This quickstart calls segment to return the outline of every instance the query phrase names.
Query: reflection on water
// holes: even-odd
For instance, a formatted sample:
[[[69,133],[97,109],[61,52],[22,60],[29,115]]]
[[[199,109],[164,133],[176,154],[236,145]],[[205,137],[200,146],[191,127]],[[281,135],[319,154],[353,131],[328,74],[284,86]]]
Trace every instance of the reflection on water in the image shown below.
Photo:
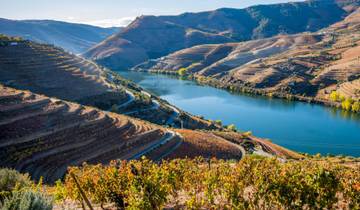
[[[356,156],[360,156],[360,115],[353,113],[313,104],[276,99],[271,99],[260,96],[252,96],[232,93],[207,86],[201,86],[192,81],[180,80],[173,76],[134,72],[118,72],[123,76],[137,83],[141,86],[182,109],[194,114],[203,116],[209,119],[221,119],[225,125],[234,123],[238,128],[244,131],[251,130],[255,135],[270,139],[274,142],[281,145],[295,150],[314,154],[319,152],[325,154],[329,153],[334,154],[342,154]]]

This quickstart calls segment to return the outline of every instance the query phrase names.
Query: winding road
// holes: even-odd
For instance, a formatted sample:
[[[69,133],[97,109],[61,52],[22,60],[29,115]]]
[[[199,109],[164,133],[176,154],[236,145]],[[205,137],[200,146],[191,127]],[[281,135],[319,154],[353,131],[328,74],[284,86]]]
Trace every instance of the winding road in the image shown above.
[[[133,93],[131,91],[125,90],[125,91],[129,97],[129,100],[126,102],[122,104],[117,106],[118,109],[125,107],[132,103],[135,99],[135,97]]]
[[[176,117],[177,119],[180,113],[180,111],[176,108],[170,105],[165,105],[174,111],[173,112],[173,113],[169,118],[166,123],[167,125],[171,125],[173,122]]]
[[[138,159],[143,156],[152,151],[165,144],[171,140],[176,137],[180,137],[182,140],[182,137],[177,133],[173,131],[168,130],[164,136],[159,140],[154,142],[148,146],[148,147],[134,155],[128,158],[128,160],[137,159]],[[176,147],[180,146],[178,145],[174,146]],[[166,154],[167,154],[170,152],[168,151]],[[173,148],[172,152],[174,150]],[[164,156],[163,154],[162,157]],[[182,142],[181,140],[180,142]]]

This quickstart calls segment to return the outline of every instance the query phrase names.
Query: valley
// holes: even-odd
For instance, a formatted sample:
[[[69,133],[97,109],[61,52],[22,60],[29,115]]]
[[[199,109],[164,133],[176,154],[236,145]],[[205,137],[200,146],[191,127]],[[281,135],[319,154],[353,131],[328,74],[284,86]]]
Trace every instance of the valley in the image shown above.
[[[156,161],[163,159],[169,159],[201,156],[206,157],[215,157],[223,159],[240,159],[255,151],[284,158],[301,158],[302,156],[266,141],[247,135],[226,131],[197,131],[180,129],[176,130],[166,128],[137,119],[126,116],[100,110],[95,108],[36,94],[29,91],[18,90],[0,85],[0,127],[1,131],[0,138],[0,148],[1,154],[0,163],[1,167],[15,168],[19,171],[29,173],[33,179],[38,180],[42,177],[44,182],[53,183],[64,176],[68,167],[80,165],[84,162],[91,164],[106,163],[116,159],[130,160],[140,159],[143,155]]]
[[[320,153],[324,155],[331,154],[340,154],[354,156],[356,157],[360,155],[360,149],[358,140],[360,139],[360,116],[356,113],[351,113],[334,108],[321,106],[321,105],[259,96],[255,96],[250,94],[237,94],[200,84],[193,81],[181,80],[176,76],[144,72],[124,71],[119,71],[119,74],[126,78],[135,82],[139,85],[169,102],[186,111],[205,118],[215,120],[221,120],[224,125],[234,124],[241,131],[250,131],[256,136],[268,138],[274,143],[299,152],[314,154]]]
[[[213,132],[218,131],[232,133],[220,124],[192,115],[172,105],[135,84],[93,62],[66,52],[60,48],[34,42],[6,36],[1,36],[0,43],[0,131],[1,166],[15,168],[19,171],[29,173],[33,179],[38,180],[43,176],[45,183],[51,183],[64,176],[68,167],[79,165],[84,162],[93,163],[106,163],[114,159],[132,160],[146,156],[157,161],[162,159],[192,156],[216,157],[227,159],[239,159],[258,150],[261,154],[275,155],[285,158],[301,158],[298,154],[292,153],[285,149],[259,140],[252,136],[238,134],[233,138],[214,136]],[[182,128],[178,130],[169,129],[172,127]]]
[[[196,80],[201,83],[206,84],[236,92],[243,92],[281,98],[294,99],[339,107],[351,111],[351,103],[360,100],[358,81],[360,76],[359,46],[360,36],[360,10],[357,10],[343,20],[315,33],[305,33],[293,35],[281,35],[270,38],[244,42],[213,45],[201,45],[175,52],[167,56],[148,61],[133,68],[136,71],[145,71],[178,74],[182,71],[183,76]],[[341,95],[342,99],[331,99],[331,93]],[[345,104],[345,99],[351,100],[350,105]],[[358,111],[357,105],[353,110]]]
[[[233,1],[204,0],[200,1],[110,1],[51,1],[34,0],[30,1],[5,1],[1,3],[0,32],[0,210],[56,210],[85,209],[108,210],[143,209],[147,210],[178,209],[360,209],[360,0],[309,0]]]

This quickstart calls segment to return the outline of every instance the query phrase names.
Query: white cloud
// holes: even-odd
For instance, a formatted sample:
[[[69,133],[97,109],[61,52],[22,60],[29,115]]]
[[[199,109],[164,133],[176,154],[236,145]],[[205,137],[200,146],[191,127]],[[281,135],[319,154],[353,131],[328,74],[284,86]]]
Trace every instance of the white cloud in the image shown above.
[[[112,19],[106,19],[83,22],[86,24],[102,27],[122,27],[126,26],[130,23],[136,18],[134,17],[122,17],[124,18]]]
[[[68,16],[67,18],[66,16],[66,20],[72,21],[76,19],[72,16]]]

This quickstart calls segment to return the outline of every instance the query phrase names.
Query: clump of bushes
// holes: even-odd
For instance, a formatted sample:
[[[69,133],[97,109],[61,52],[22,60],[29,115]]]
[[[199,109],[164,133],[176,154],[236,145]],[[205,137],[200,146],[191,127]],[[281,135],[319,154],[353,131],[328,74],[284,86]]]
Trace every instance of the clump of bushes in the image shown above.
[[[355,101],[351,98],[346,98],[345,96],[341,95],[337,92],[336,91],[332,91],[329,97],[331,101],[335,102],[339,102],[341,103],[341,107],[343,110],[356,112],[360,112],[360,101]]]
[[[51,198],[47,196],[43,193],[41,191],[42,184],[41,179],[38,185],[31,181],[29,175],[20,173],[15,170],[9,169],[0,169],[0,208],[6,210],[31,210],[52,209],[52,202]]]
[[[5,199],[4,204],[2,207],[3,210],[51,210],[52,208],[52,200],[48,197],[43,194],[43,193],[36,191],[21,191],[17,192],[14,192],[12,196]]]

